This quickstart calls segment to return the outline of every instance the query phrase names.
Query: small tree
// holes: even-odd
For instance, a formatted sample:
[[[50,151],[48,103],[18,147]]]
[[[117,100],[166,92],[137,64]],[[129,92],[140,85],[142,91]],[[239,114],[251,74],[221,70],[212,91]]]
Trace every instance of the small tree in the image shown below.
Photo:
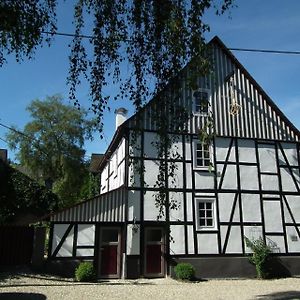
[[[257,276],[257,278],[262,279],[264,279],[268,277],[268,271],[267,264],[270,258],[270,254],[272,253],[271,247],[266,244],[262,237],[257,238],[259,239],[253,240],[255,239],[251,240],[249,238],[245,237],[246,246],[250,248],[253,252],[249,257],[249,261],[253,264],[255,265]]]

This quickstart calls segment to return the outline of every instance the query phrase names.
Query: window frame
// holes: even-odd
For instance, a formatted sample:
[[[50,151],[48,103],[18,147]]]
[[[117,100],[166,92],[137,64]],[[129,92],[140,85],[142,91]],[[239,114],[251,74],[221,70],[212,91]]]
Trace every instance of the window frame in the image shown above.
[[[194,115],[203,116],[207,116],[209,113],[209,108],[211,104],[211,90],[206,88],[199,88],[195,90],[192,90],[192,104],[193,113]],[[203,112],[199,111],[196,110],[197,104],[195,100],[194,95],[195,92],[206,92],[208,95],[208,107],[207,112]]]
[[[196,204],[196,226],[198,231],[212,231],[217,230],[217,223],[216,204],[216,198],[205,198],[197,197],[195,198]],[[211,203],[212,205],[212,218],[213,224],[212,226],[204,225],[200,225],[200,214],[199,203]],[[205,212],[205,216],[206,218],[206,214]]]
[[[200,144],[201,146],[205,146],[198,140],[194,140],[193,143],[193,169],[196,170],[208,170],[210,165],[212,164],[213,154],[213,149],[211,144],[205,144],[208,146],[209,158],[209,164],[208,166],[204,165],[201,165],[201,166],[197,164],[197,159],[198,161],[197,154],[197,145]],[[203,158],[201,158],[199,159],[207,160],[204,156]]]

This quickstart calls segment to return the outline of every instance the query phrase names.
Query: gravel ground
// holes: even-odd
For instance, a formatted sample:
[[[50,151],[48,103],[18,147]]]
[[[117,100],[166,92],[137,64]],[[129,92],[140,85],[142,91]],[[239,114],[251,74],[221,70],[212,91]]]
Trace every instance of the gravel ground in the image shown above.
[[[292,278],[262,281],[253,279],[249,280],[211,280],[194,283],[187,283],[179,282],[169,278],[161,279],[118,280],[113,280],[96,283],[81,283],[73,282],[73,280],[41,275],[21,273],[21,274],[10,275],[6,274],[0,276],[0,300],[53,300],[64,299],[62,300],[101,299],[117,300],[125,299],[136,300],[151,299],[155,300],[170,299],[184,299],[188,300],[197,299],[237,299],[241,300],[246,299],[256,299],[267,300],[276,299],[281,300],[296,299],[300,299],[300,278]]]

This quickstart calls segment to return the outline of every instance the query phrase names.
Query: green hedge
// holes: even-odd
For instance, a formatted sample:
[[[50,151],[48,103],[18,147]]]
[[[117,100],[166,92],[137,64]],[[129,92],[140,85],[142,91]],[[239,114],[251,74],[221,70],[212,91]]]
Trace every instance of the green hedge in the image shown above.
[[[91,282],[96,280],[96,274],[92,263],[90,262],[83,262],[79,264],[75,271],[75,278],[77,281],[84,282]]]
[[[182,280],[186,280],[190,281],[190,280],[194,279],[195,275],[195,270],[193,266],[189,263],[179,263],[174,267],[175,275],[176,273],[176,278]]]

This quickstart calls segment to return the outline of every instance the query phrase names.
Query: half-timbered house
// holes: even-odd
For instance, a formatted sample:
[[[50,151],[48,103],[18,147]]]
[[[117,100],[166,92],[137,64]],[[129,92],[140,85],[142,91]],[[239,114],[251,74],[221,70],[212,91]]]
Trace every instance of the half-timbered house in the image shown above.
[[[253,276],[255,272],[245,256],[250,252],[245,243],[245,236],[251,239],[263,238],[278,258],[282,267],[290,274],[300,273],[300,251],[299,132],[241,64],[216,36],[210,43],[213,65],[213,74],[198,78],[198,90],[192,90],[184,79],[181,81],[180,96],[176,98],[191,114],[186,124],[186,133],[168,132],[175,138],[172,146],[176,151],[176,157],[159,156],[155,144],[157,140],[157,128],[152,120],[155,116],[155,99],[149,102],[141,111],[118,126],[112,141],[98,167],[101,177],[100,193],[97,197],[51,215],[51,229],[48,264],[61,266],[64,270],[83,260],[89,260],[94,263],[99,277],[156,277],[168,275],[174,262],[191,262],[196,268],[199,277]],[[166,180],[167,199],[175,199],[179,209],[166,211],[162,218],[156,219],[159,212],[154,200],[159,188],[156,184],[160,159],[168,163],[176,163],[175,176]],[[208,145],[199,140],[199,129],[203,126],[209,113],[213,120],[214,136]],[[169,223],[171,242],[164,225]],[[134,134],[135,124],[139,124],[139,134]],[[145,172],[137,172],[137,165]],[[124,115],[125,110],[117,112]]]

